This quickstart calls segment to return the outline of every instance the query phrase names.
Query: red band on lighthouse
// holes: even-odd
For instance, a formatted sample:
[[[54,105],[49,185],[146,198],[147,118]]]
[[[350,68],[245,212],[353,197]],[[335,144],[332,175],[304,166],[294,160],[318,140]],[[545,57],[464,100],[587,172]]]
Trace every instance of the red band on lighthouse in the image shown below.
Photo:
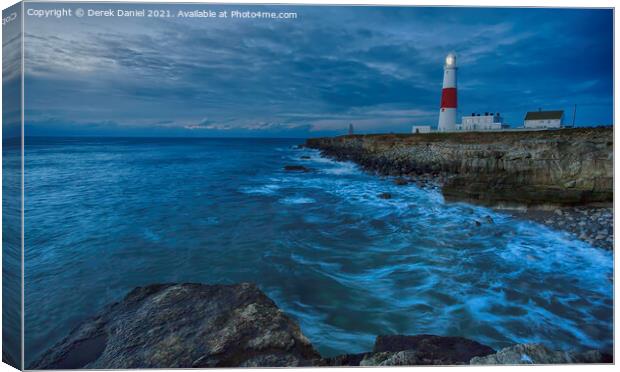
[[[443,88],[442,90],[441,103],[441,108],[456,108],[457,106],[457,92],[456,88]]]

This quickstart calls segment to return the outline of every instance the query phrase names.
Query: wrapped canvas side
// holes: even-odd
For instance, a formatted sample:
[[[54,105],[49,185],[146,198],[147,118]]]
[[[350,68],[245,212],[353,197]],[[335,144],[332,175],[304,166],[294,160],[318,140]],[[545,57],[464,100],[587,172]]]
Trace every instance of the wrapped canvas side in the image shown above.
[[[21,370],[23,357],[22,342],[22,281],[23,203],[23,169],[22,78],[23,67],[22,50],[22,2],[3,10],[2,18],[3,34],[3,51],[2,72],[3,76],[2,161],[2,259],[3,266],[2,273],[2,361]]]

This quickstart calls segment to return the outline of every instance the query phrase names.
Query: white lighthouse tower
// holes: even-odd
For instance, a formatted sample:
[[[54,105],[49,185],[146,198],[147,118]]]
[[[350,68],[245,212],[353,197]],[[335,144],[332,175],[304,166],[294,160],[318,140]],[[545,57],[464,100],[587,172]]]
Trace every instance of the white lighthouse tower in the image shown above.
[[[456,56],[453,52],[447,55],[445,60],[442,92],[439,117],[438,126],[438,131],[443,132],[456,130],[457,102]]]

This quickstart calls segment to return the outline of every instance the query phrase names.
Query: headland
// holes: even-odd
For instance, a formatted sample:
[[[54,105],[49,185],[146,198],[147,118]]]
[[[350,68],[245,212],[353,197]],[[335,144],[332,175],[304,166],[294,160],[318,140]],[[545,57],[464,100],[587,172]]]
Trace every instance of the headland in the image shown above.
[[[556,130],[481,132],[449,132],[443,133],[352,135],[307,139],[306,147],[320,150],[323,155],[339,160],[355,162],[365,169],[383,176],[394,176],[400,182],[430,183],[440,187],[446,201],[463,201],[512,210],[517,215],[571,231],[587,241],[611,249],[613,243],[610,228],[612,221],[611,205],[613,201],[613,127],[598,127],[594,128],[572,128]],[[572,218],[563,223],[555,220],[563,216]]]

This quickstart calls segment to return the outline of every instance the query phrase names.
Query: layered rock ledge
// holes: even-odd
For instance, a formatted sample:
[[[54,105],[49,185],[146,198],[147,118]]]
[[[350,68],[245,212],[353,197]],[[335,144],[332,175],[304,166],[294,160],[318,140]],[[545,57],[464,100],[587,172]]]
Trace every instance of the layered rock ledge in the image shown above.
[[[478,364],[613,363],[613,357],[595,350],[584,352],[552,351],[541,345],[515,345],[497,352],[489,347],[465,338],[430,335],[405,336],[401,335],[378,336],[371,352],[322,358],[302,332],[296,322],[283,313],[271,300],[254,285],[245,283],[236,285],[187,284],[158,284],[134,289],[120,302],[110,305],[99,315],[82,323],[64,339],[44,353],[41,358],[30,365],[28,369],[81,369],[248,367],[347,366],[439,365]]]
[[[494,207],[509,208],[516,217],[537,221],[550,227],[572,233],[577,238],[604,249],[613,250],[613,127],[581,128],[544,131],[441,133],[419,134],[359,135],[309,139],[306,143],[306,147],[320,150],[323,155],[339,160],[355,161],[366,170],[393,177],[396,184],[414,183],[423,188],[441,189],[447,201],[466,201]]]
[[[340,160],[354,161],[366,169],[384,175],[417,177],[421,175],[431,175],[438,179],[443,187],[443,194],[447,199],[470,201],[489,205],[526,206],[558,205],[569,206],[604,203],[611,203],[613,199],[613,128],[608,127],[536,131],[486,132],[407,134],[357,135],[308,139],[306,143],[307,147],[320,150],[324,155]]]

